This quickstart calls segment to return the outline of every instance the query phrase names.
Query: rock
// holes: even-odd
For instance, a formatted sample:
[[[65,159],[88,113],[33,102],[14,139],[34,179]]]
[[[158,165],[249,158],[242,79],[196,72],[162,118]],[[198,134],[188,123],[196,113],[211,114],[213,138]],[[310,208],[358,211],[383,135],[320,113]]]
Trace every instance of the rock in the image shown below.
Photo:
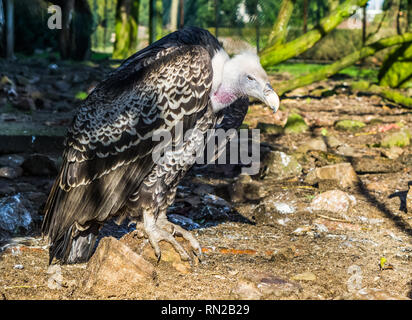
[[[4,86],[7,85],[11,86],[15,86],[14,82],[11,79],[4,75],[0,79],[0,86]]]
[[[48,157],[44,155],[37,154],[33,154],[26,159],[22,165],[24,172],[30,175],[39,176],[52,176],[57,174],[57,169],[55,163]]]
[[[127,234],[119,240],[126,245],[137,254],[146,260],[157,264],[158,260],[155,254],[153,248],[148,241],[144,241],[138,231],[134,231]],[[192,272],[192,268],[191,264],[187,261],[182,261],[180,255],[174,248],[171,244],[165,241],[160,241],[159,245],[161,252],[161,258],[160,262],[166,263],[172,267],[180,273],[185,274]],[[195,264],[199,263],[196,257],[192,254],[192,249],[189,243],[181,237],[175,237],[176,239],[193,259]]]
[[[325,143],[323,138],[319,137],[319,138],[312,139],[310,140],[306,143],[298,147],[297,152],[305,153],[310,150],[316,150],[320,151],[327,152],[327,146]]]
[[[335,127],[337,130],[350,131],[356,131],[366,126],[366,124],[360,121],[356,120],[340,120],[335,123]]]
[[[316,227],[317,231],[320,231],[320,229],[324,229],[325,232],[344,231],[361,231],[361,225],[354,223],[350,222],[336,221],[324,218],[318,218],[313,221],[313,222]]]
[[[262,272],[254,272],[256,273],[251,273],[244,276],[245,280],[254,285],[258,289],[264,299],[274,299],[282,297],[289,297],[294,295],[296,296],[302,289],[300,285],[292,281],[287,280],[274,275],[270,273]]]
[[[283,132],[283,127],[279,125],[269,123],[265,123],[259,122],[256,127],[256,129],[258,129],[262,132],[260,133],[273,134],[282,134]]]
[[[353,158],[352,163],[355,172],[360,173],[388,173],[397,172],[403,169],[403,165],[400,162],[386,158],[380,157],[363,157],[359,158]]]
[[[162,241],[158,244],[161,250],[161,261],[171,264],[174,269],[180,273],[185,274],[192,272],[192,268],[189,262],[180,260],[182,259],[179,254],[169,242]],[[153,247],[149,243],[145,243],[147,244],[143,247],[142,256],[146,259],[154,261],[152,262],[157,262],[157,258],[154,253]],[[178,237],[178,241],[182,244],[183,248],[185,248],[186,252],[190,253],[192,249],[189,244],[180,237]]]
[[[356,156],[357,153],[356,152],[352,147],[346,144],[342,144],[336,148],[336,153],[340,154],[339,155],[351,157]]]
[[[60,80],[55,82],[54,81],[53,86],[54,88],[63,92],[65,92],[69,91],[71,87],[70,84],[65,81]]]
[[[137,290],[147,285],[156,278],[156,274],[154,266],[132,250],[122,242],[112,237],[106,237],[101,240],[95,252],[87,264],[86,272],[87,274],[85,279],[83,285],[85,291],[91,291],[105,296],[109,294],[124,295]]]
[[[315,274],[311,272],[303,272],[305,273],[298,274],[292,277],[291,279],[297,281],[316,281],[317,278]]]
[[[395,160],[399,158],[404,152],[404,151],[401,147],[395,146],[393,146],[388,149],[383,149],[381,152],[384,156],[392,160]]]
[[[335,185],[343,189],[357,185],[359,181],[355,171],[350,163],[340,163],[338,164],[325,166],[320,168],[316,168],[308,173],[307,177],[305,178],[305,182],[309,184],[313,185],[317,183],[327,182],[331,182],[331,185]]]
[[[23,170],[19,167],[1,167],[0,170],[0,177],[10,179],[14,179],[21,176],[23,172]]]
[[[237,299],[244,300],[260,300],[262,296],[262,293],[257,289],[256,285],[249,281],[242,280],[237,283],[237,284],[232,290],[231,294]]]
[[[401,129],[401,130],[390,134],[390,135],[385,136],[381,142],[381,146],[384,147],[390,148],[394,146],[403,147],[408,146],[410,145],[411,133],[406,129]]]
[[[261,162],[260,176],[264,178],[269,178],[277,180],[282,180],[291,178],[299,176],[302,172],[302,168],[295,157],[291,155],[287,155],[286,153],[278,151],[272,151],[265,154]]]
[[[367,183],[366,182],[365,187],[368,191],[381,193],[385,193],[389,191],[389,188],[387,184],[377,181],[372,181],[374,182]]]
[[[203,196],[206,194],[213,194],[214,191],[214,187],[210,185],[204,184],[200,184],[202,185],[197,186],[193,191],[196,195]]]
[[[287,203],[281,202],[274,202],[273,205],[276,211],[277,212],[281,214],[290,214],[295,213],[296,209],[291,205]]]
[[[333,153],[314,150],[308,152],[308,155],[314,158],[316,166],[320,167],[335,164],[342,163],[347,161],[346,157]]]
[[[335,214],[346,215],[356,203],[356,198],[340,190],[330,190],[332,191],[327,191],[316,196],[312,201],[310,205],[310,210],[315,212],[320,211],[325,211],[335,213]]]
[[[301,226],[295,229],[292,233],[294,235],[298,236],[302,236],[306,234],[312,230],[311,226],[307,225],[303,225],[305,226]]]
[[[19,110],[24,111],[34,111],[36,110],[36,106],[34,102],[31,98],[23,98],[13,104],[13,107]]]
[[[409,298],[405,296],[401,296],[398,294],[394,294],[391,292],[387,290],[375,288],[365,288],[360,290],[353,292],[348,293],[339,298],[341,299],[348,300],[410,300]]]
[[[184,229],[189,230],[197,229],[201,227],[198,223],[195,222],[190,218],[177,214],[168,214],[167,216],[169,221],[173,222],[175,224],[179,225],[184,228]]]
[[[30,81],[29,79],[25,77],[20,75],[16,75],[16,83],[21,86],[26,86],[30,85]]]
[[[7,182],[0,181],[0,197],[1,197],[14,194],[16,191],[16,189],[12,186],[10,186],[9,182],[5,183]]]
[[[0,166],[14,167],[18,167],[22,165],[25,159],[24,157],[16,154],[12,154],[10,155],[6,155],[0,156]]]
[[[409,188],[406,198],[406,205],[407,213],[412,213],[412,187],[410,184]]]
[[[326,142],[327,146],[331,148],[335,148],[341,145],[343,145],[343,143],[334,136],[326,136]]]
[[[307,131],[309,127],[308,126],[304,120],[302,116],[296,113],[291,113],[288,118],[285,126],[284,131],[285,133],[290,134],[302,133]]]
[[[265,188],[263,184],[257,181],[253,181],[248,175],[242,175],[233,183],[232,188],[231,197],[231,201],[236,202],[241,202],[249,200],[250,201],[258,200],[266,196],[268,192]]]
[[[0,199],[0,228],[12,234],[17,233],[21,229],[29,230],[31,226],[33,220],[31,215],[29,211],[26,207],[23,201],[21,194],[17,194],[17,195],[5,197]]]

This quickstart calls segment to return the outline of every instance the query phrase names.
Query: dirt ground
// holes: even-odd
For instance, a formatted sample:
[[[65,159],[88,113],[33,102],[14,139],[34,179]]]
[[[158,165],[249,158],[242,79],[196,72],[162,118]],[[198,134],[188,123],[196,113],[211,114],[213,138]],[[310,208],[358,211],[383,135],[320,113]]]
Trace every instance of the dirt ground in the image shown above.
[[[204,227],[191,230],[205,250],[202,262],[192,267],[191,272],[180,272],[164,261],[156,265],[157,282],[149,281],[126,295],[113,291],[98,295],[84,291],[82,285],[86,270],[86,264],[60,266],[64,285],[55,289],[49,285],[47,241],[39,236],[37,227],[23,237],[9,240],[0,254],[0,299],[252,299],[412,299],[412,212],[406,211],[406,197],[408,184],[412,184],[412,146],[402,147],[403,154],[393,162],[394,166],[378,172],[358,172],[361,184],[343,191],[355,198],[356,202],[345,217],[324,213],[315,213],[308,209],[313,198],[328,188],[305,184],[304,179],[310,169],[318,164],[306,151],[306,158],[299,158],[303,169],[301,175],[282,181],[263,180],[265,194],[261,199],[233,202],[226,196],[231,212],[219,220],[198,222]],[[252,105],[245,121],[253,129],[259,122],[284,124],[292,109],[303,116],[310,129],[306,132],[297,134],[261,134],[261,140],[277,150],[296,155],[297,149],[315,137],[321,137],[324,132],[352,148],[354,158],[381,157],[382,149],[375,146],[383,137],[397,129],[386,130],[389,125],[397,124],[412,129],[412,115],[410,111],[392,105],[375,96],[359,95],[338,87],[330,96],[321,98],[313,93],[318,85],[294,91],[282,100],[282,110],[276,115],[258,105]],[[209,185],[212,194],[225,198],[220,186],[230,185],[235,179],[229,175],[207,175],[200,172],[192,172],[182,183],[182,188],[187,187],[193,190],[200,185]],[[46,193],[53,179],[21,177],[8,183],[17,185],[33,183],[35,190]],[[361,120],[367,125],[356,132],[335,130],[335,121],[343,119]],[[270,203],[286,203],[295,209],[287,212],[272,210]],[[332,89],[343,81],[330,80],[319,85]]]

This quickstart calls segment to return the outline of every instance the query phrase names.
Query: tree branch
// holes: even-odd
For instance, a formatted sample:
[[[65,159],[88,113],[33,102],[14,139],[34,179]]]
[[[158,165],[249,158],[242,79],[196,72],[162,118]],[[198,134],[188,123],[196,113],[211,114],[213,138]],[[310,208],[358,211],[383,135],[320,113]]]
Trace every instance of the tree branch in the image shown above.
[[[272,66],[301,54],[312,47],[327,34],[338,26],[343,21],[354,13],[357,7],[365,5],[369,0],[347,0],[340,5],[326,17],[321,20],[319,25],[312,30],[294,40],[279,46],[274,45],[269,47],[262,51],[260,55],[261,59],[261,63],[264,68]]]
[[[358,61],[372,55],[381,50],[392,46],[410,42],[412,42],[412,33],[405,33],[402,35],[398,35],[381,39],[350,54],[338,61],[330,65],[324,67],[320,70],[314,73],[307,74],[297,78],[284,82],[276,88],[278,95],[282,95],[294,89],[308,85],[312,83],[320,81],[329,77],[337,73],[341,70],[352,65]]]
[[[270,34],[268,41],[267,46],[276,46],[284,42],[287,34],[287,27],[293,11],[294,5],[297,0],[283,0],[277,18]]]

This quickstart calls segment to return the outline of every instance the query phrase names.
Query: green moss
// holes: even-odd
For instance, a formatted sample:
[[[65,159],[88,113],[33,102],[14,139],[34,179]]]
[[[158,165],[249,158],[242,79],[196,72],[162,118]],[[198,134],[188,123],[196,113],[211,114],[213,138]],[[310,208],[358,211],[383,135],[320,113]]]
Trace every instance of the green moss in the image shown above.
[[[80,92],[76,93],[75,98],[79,100],[83,100],[87,98],[88,96],[88,94],[87,93],[83,91],[78,91]]]
[[[341,120],[337,122],[336,121],[335,128],[339,130],[352,131],[356,131],[366,126],[366,124],[360,121],[354,120]]]
[[[400,131],[396,132],[393,133],[384,137],[381,143],[381,146],[389,148],[394,146],[403,147],[410,145],[411,135],[411,133],[406,129],[401,129]]]
[[[291,113],[288,118],[287,122],[284,129],[285,133],[300,133],[304,132],[308,130],[308,126],[304,120],[302,116],[296,113]]]
[[[379,85],[384,86],[388,86],[392,88],[412,88],[412,45],[404,45],[389,54],[384,63],[381,71],[379,75],[380,79]]]
[[[270,134],[282,134],[283,132],[283,128],[280,126],[275,124],[265,123],[259,122],[256,127],[258,129],[263,133]]]

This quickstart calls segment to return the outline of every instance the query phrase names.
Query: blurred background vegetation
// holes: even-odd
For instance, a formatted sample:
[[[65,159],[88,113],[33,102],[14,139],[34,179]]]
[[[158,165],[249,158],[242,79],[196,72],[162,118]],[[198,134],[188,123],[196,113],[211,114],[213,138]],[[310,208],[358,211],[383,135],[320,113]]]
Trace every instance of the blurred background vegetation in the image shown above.
[[[123,59],[167,34],[184,26],[197,26],[207,29],[219,39],[230,55],[243,50],[257,51],[261,57],[262,65],[268,70],[298,70],[300,74],[320,71],[322,64],[339,63],[333,71],[324,71],[324,78],[355,64],[381,69],[373,72],[375,82],[394,88],[411,86],[412,71],[404,71],[411,68],[411,53],[409,36],[412,29],[412,0],[223,0],[4,0],[0,0],[0,54],[10,58],[19,55],[53,57],[57,59],[82,60]],[[54,12],[48,11],[51,5],[58,5],[62,10],[63,30],[49,29],[48,22]],[[10,35],[7,18],[11,6],[13,10],[13,49],[7,49],[7,40]],[[302,63],[291,67],[286,66],[291,62]],[[309,62],[314,64],[308,71],[305,65]],[[395,75],[387,75],[396,69]]]
[[[266,46],[269,34],[277,18],[282,1],[276,0],[160,0],[154,1],[161,11],[159,14],[161,19],[158,38],[183,25],[193,25],[208,29],[214,34],[218,26],[218,35],[223,38],[230,37],[232,41],[245,42],[243,45],[262,48]],[[58,51],[58,30],[50,30],[47,26],[47,21],[51,14],[47,12],[47,8],[54,3],[42,0],[14,0],[15,6],[15,51],[30,55],[35,52],[48,51]],[[86,2],[91,15],[84,18],[91,19],[91,48],[94,52],[111,54],[114,48],[116,19],[116,5],[122,0],[78,0],[74,3]],[[305,53],[302,57],[316,60],[335,60],[349,53],[362,45],[362,33],[361,26],[357,25],[355,29],[344,26],[335,30],[325,37],[316,47]],[[305,29],[309,30],[319,24],[320,20],[331,12],[331,0],[297,0],[290,19],[288,27],[287,40],[293,39],[303,34]],[[399,23],[401,27],[407,23],[407,12],[408,0],[382,0],[382,12],[373,15],[372,19],[367,22],[367,26],[371,31],[381,23],[382,16],[387,15],[381,27],[381,33],[387,35],[396,33],[397,10],[401,10]],[[149,6],[150,0],[133,0],[139,6],[136,19],[138,21],[137,50],[148,45],[149,41]],[[177,26],[171,26],[171,12],[173,2],[177,3],[179,9],[175,13]],[[179,7],[183,4],[183,19]],[[257,23],[260,27],[257,35]],[[2,0],[6,8],[6,0]]]

